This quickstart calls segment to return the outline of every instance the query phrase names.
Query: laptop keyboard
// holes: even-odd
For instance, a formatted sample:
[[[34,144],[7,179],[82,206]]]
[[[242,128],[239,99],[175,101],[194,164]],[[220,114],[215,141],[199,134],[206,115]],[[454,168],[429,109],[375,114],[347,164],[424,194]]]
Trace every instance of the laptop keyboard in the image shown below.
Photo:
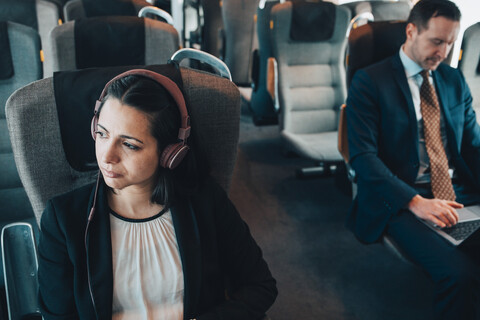
[[[467,238],[468,237],[479,228],[480,228],[480,220],[476,220],[474,221],[460,222],[454,226],[447,228],[440,229],[452,237],[456,240],[463,240]]]

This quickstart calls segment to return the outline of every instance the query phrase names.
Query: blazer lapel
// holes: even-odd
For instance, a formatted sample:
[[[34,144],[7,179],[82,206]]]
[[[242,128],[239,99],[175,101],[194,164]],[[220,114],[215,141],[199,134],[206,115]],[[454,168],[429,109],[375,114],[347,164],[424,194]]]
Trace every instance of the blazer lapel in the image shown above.
[[[175,204],[171,209],[174,226],[182,262],[184,277],[185,288],[184,295],[184,319],[195,318],[200,294],[201,278],[202,271],[201,268],[201,251],[200,240],[197,222],[190,201],[184,200]]]
[[[450,111],[448,107],[445,103],[448,99],[444,82],[442,78],[438,73],[439,72],[433,71],[432,75],[435,85],[435,90],[437,95],[440,108],[443,113],[447,135],[449,150],[455,155],[459,155],[459,147],[455,138],[457,136],[454,131],[455,126],[453,124]]]
[[[418,146],[419,142],[417,120],[413,103],[412,95],[410,90],[403,65],[400,59],[399,53],[397,53],[392,60],[393,76],[399,87],[403,95],[407,105],[400,103],[399,104],[406,107],[409,119],[411,136],[415,138],[411,141],[414,143],[414,146]],[[418,147],[413,148],[415,155],[415,159],[418,159]]]
[[[113,281],[112,268],[112,253],[109,212],[106,194],[106,188],[102,180],[100,184],[98,192],[96,209],[92,219],[89,224],[86,237],[87,245],[87,268],[90,278],[90,285],[94,299],[97,315],[97,319],[111,319],[112,314]]]

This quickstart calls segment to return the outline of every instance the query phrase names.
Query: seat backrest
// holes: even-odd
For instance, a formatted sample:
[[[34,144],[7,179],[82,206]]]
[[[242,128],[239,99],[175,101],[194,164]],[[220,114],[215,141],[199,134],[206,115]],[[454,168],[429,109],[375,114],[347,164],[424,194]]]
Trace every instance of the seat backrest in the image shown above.
[[[40,39],[37,31],[27,26],[11,22],[0,22],[0,178],[0,224],[6,221],[12,221],[21,220],[32,215],[32,209],[28,201],[17,171],[8,132],[5,111],[5,105],[8,98],[15,90],[36,80],[41,79],[42,75],[42,64],[40,60]]]
[[[403,20],[407,20],[411,7],[410,3],[407,1],[388,1],[375,0],[371,1],[360,1],[345,3],[340,6],[348,7],[353,17],[366,12],[370,12],[373,16],[375,21]]]
[[[271,14],[273,27],[271,35],[272,39],[273,53],[278,65],[278,99],[280,107],[279,123],[282,130],[298,134],[309,133],[317,133],[337,130],[339,108],[345,100],[346,95],[344,57],[346,42],[346,33],[350,18],[350,12],[345,8],[327,2],[295,2],[279,3],[272,8]],[[303,10],[313,14],[315,18],[307,19],[301,14]],[[298,3],[298,15],[293,13],[296,9],[296,3]]]
[[[357,70],[384,59],[395,54],[406,40],[406,35],[405,30],[406,26],[406,22],[402,21],[375,21],[359,27],[352,30],[348,39],[347,58],[347,86],[349,86],[354,74]]]
[[[277,0],[273,1],[262,1],[257,9],[256,18],[256,26],[258,41],[258,49],[254,52],[252,68],[252,87],[253,87],[250,104],[252,110],[254,123],[258,125],[267,124],[278,124],[278,115],[275,109],[273,100],[267,88],[267,81],[268,59],[273,57],[272,41],[270,32],[271,10],[276,4],[281,2]]]
[[[217,57],[220,57],[220,42],[221,44],[220,36],[220,32],[223,28],[222,12],[220,3],[223,1],[217,0],[200,0],[203,10],[202,42],[201,46],[202,50],[207,52]]]
[[[233,81],[237,84],[243,86],[249,86],[250,82],[249,70],[251,69],[252,57],[252,52],[257,46],[254,17],[258,6],[258,0],[223,0],[221,9],[224,28],[225,40],[225,55],[224,60],[232,74]]]
[[[142,0],[100,0],[102,1],[94,0],[68,0],[63,8],[64,17],[66,22],[88,17],[109,16],[137,16],[140,9],[146,6],[150,6],[149,2]]]
[[[463,37],[461,50],[462,50],[461,58],[458,64],[458,68],[462,71],[469,86],[473,97],[473,106],[477,114],[477,119],[480,119],[480,43],[480,22],[472,25],[465,30]]]
[[[41,48],[45,46],[49,34],[52,29],[60,23],[61,14],[59,4],[51,1],[43,0],[24,0],[20,1],[16,0],[2,0],[0,3],[0,21],[9,21],[28,26],[34,29],[39,33],[42,45]],[[44,71],[44,75],[51,72],[51,61],[47,55],[45,55],[46,59],[43,65]]]
[[[9,100],[6,107],[10,133],[14,142],[14,151],[21,177],[38,220],[47,200],[54,196],[94,181],[97,168],[88,164],[95,162],[94,143],[90,134],[90,123],[95,102],[106,82],[113,76],[133,67],[115,67],[109,68],[93,69],[56,73],[55,77],[38,81],[17,91]],[[198,148],[204,151],[211,168],[213,177],[227,190],[229,185],[234,166],[239,133],[240,99],[238,88],[229,80],[215,75],[182,67],[183,88],[188,104],[192,127],[192,138]],[[75,105],[62,103],[64,95],[69,95],[69,101],[74,101]],[[149,66],[154,71],[159,66]],[[68,88],[67,92],[60,88]]]
[[[81,69],[93,67],[101,67],[127,65],[139,65],[160,64],[168,60],[175,51],[179,49],[179,39],[178,34],[174,27],[163,22],[146,18],[114,16],[110,17],[102,17],[86,18],[69,22],[57,27],[51,32],[48,44],[53,60],[53,71],[60,71]]]

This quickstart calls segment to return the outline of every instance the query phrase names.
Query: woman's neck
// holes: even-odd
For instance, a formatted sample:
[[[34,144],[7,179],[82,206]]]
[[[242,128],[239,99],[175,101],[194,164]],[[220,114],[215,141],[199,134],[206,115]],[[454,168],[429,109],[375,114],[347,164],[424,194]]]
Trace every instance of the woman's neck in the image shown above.
[[[111,189],[108,193],[108,203],[111,209],[123,217],[131,219],[143,219],[151,217],[159,213],[165,206],[151,202],[151,190],[138,190],[135,192],[124,190],[115,190]]]

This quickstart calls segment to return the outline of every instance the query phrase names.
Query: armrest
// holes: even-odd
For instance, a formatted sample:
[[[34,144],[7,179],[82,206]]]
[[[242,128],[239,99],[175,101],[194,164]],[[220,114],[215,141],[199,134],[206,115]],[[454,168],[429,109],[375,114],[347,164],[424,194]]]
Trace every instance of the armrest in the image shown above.
[[[2,230],[1,237],[1,244],[4,274],[5,286],[7,300],[9,319],[41,319],[37,298],[38,286],[37,275],[38,263],[36,249],[32,226],[28,223],[20,222],[6,225]]]
[[[280,108],[278,94],[278,66],[275,58],[271,57],[267,59],[267,76],[266,81],[267,91],[269,94],[271,98],[274,103],[275,110],[280,113]]]
[[[345,113],[346,104],[343,104],[340,108],[339,120],[338,131],[338,149],[343,158],[345,162],[347,171],[347,175],[349,179],[352,183],[356,183],[356,176],[355,172],[351,167],[349,163],[349,155],[348,140],[348,136],[346,120],[346,111]]]

